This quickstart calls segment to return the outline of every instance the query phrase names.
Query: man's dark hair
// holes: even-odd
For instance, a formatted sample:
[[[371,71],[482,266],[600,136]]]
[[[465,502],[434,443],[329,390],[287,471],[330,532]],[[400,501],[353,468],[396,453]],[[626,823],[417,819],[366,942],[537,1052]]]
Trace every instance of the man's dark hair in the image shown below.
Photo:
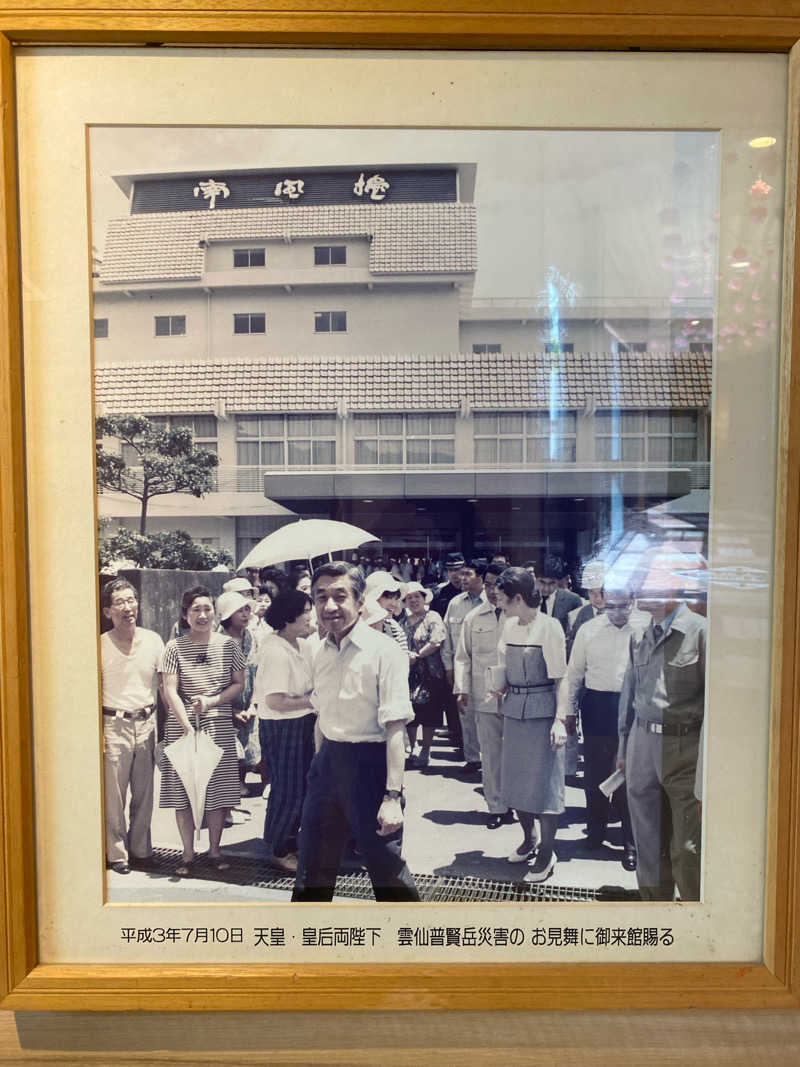
[[[181,604],[181,617],[185,622],[187,619],[187,613],[193,602],[199,598],[207,598],[211,599],[213,604],[213,598],[210,590],[206,587],[199,585],[190,588],[183,593]]]
[[[101,606],[104,608],[110,608],[113,594],[124,589],[130,589],[139,601],[136,589],[128,579],[122,578],[117,578],[108,582],[103,586],[101,594]]]
[[[492,561],[486,568],[486,574],[490,574],[498,576],[508,569],[508,565],[503,563]]]
[[[554,554],[549,554],[544,557],[541,576],[547,578],[554,579],[559,581],[565,577],[567,573],[566,564],[562,558]]]
[[[296,589],[291,589],[278,594],[270,605],[265,614],[265,620],[270,627],[277,631],[281,630],[284,626],[297,620],[311,604],[311,599],[308,594]]]
[[[336,561],[323,564],[315,569],[312,578],[312,593],[319,579],[324,576],[336,577],[347,576],[350,581],[352,591],[356,600],[362,600],[366,584],[366,580],[360,568],[343,561]]]
[[[486,558],[476,558],[465,561],[464,568],[467,569],[472,569],[482,578],[484,578],[487,571],[488,564]]]
[[[502,591],[507,597],[512,598],[518,594],[528,606],[534,608],[539,606],[541,599],[541,595],[536,587],[535,580],[530,572],[520,567],[510,567],[504,569],[497,581],[496,588]]]

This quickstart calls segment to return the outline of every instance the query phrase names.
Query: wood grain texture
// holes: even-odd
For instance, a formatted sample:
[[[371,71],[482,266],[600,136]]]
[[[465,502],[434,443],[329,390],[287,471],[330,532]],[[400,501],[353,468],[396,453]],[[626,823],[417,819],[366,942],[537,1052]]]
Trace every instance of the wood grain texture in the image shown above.
[[[0,29],[13,41],[136,43],[249,44],[374,47],[621,49],[695,49],[788,51],[800,36],[800,4],[773,0],[758,6],[751,2],[711,0],[696,5],[687,0],[623,0],[619,3],[580,0],[566,9],[554,0],[508,0],[496,5],[480,0],[442,0],[429,5],[422,0],[398,0],[388,9],[372,0],[319,0],[295,5],[279,0],[207,0],[200,6],[181,0],[164,5],[154,0],[64,4],[63,0],[37,0],[33,3],[0,4]]]
[[[27,645],[27,568],[25,534],[24,441],[20,311],[19,244],[17,212],[13,63],[8,40],[0,39],[0,547],[0,774],[0,905],[2,909],[0,987],[11,988],[30,970],[36,958],[36,942],[31,738],[29,704],[29,659]]]
[[[436,1060],[444,1064],[558,1064],[562,1067],[591,1067],[596,1064],[636,1067],[650,1065],[750,1067],[754,1064],[787,1066],[800,1061],[800,1017],[794,1013],[763,1013],[749,1018],[725,1013],[593,1013],[577,1011],[567,1019],[563,1014],[552,1013],[471,1011],[423,1015],[413,1021],[393,1013],[370,1014],[344,1013],[339,1015],[278,1013],[271,1016],[213,1013],[187,1021],[183,1014],[126,1015],[120,1012],[92,1016],[52,1013],[0,1014],[0,1063],[35,1063],[114,1064],[143,1062],[160,1067],[178,1064],[345,1064],[420,1065]]]
[[[562,13],[553,1],[517,0],[489,8],[486,0],[440,0],[432,10],[421,0],[394,3],[390,11],[376,10],[374,0],[317,1],[293,8],[258,0],[206,4],[201,10],[186,0],[163,7],[147,0],[141,3],[5,4],[0,0],[0,84],[3,102],[0,135],[0,289],[3,299],[0,333],[0,634],[3,713],[0,728],[0,947],[5,961],[6,1007],[34,1009],[1,1032],[0,1061],[131,1062],[141,1055],[157,1063],[220,1062],[220,1049],[238,1050],[224,1062],[317,1062],[322,1048],[327,1062],[418,1062],[434,1047],[477,1063],[513,1055],[516,1062],[591,1062],[758,1063],[796,1061],[800,1031],[797,1013],[761,1015],[742,1022],[727,1014],[608,1015],[609,1003],[627,1009],[796,1008],[798,1003],[799,789],[800,630],[797,607],[800,584],[800,295],[800,247],[795,236],[789,246],[791,279],[785,295],[784,335],[791,355],[783,383],[781,511],[776,556],[785,593],[776,599],[776,638],[769,895],[769,967],[744,964],[407,967],[162,967],[35,966],[33,838],[27,676],[23,449],[12,77],[10,40],[278,44],[381,46],[716,49],[787,50],[800,38],[800,0],[767,3],[628,0],[612,5],[581,0]],[[53,1015],[52,1010],[113,1012],[121,1007],[165,1011],[269,1009],[272,1015],[182,1017],[161,1015],[131,1020],[123,1016]],[[579,1012],[570,1018],[521,1012],[555,1004]],[[283,1012],[289,995],[316,1014],[301,1017]],[[370,1011],[370,1017],[343,1014],[355,1003]],[[505,1012],[493,1018],[477,1007]],[[790,203],[796,203],[796,166]],[[797,97],[796,59],[791,90]]]

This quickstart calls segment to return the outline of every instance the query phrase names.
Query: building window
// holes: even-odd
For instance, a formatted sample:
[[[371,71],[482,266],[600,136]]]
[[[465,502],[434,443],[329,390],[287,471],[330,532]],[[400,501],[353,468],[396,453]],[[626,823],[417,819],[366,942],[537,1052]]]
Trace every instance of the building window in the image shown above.
[[[453,463],[455,458],[455,413],[431,414],[382,414],[358,414],[353,417],[353,430],[355,442],[355,463],[359,465],[382,466],[415,466],[448,465]]]
[[[615,341],[613,347],[615,354],[638,353],[647,353],[647,342],[625,342]]]
[[[698,457],[698,412],[691,410],[667,410],[598,411],[595,416],[595,455],[597,460],[639,462],[696,462]]]
[[[558,343],[545,343],[545,353],[552,354],[574,354],[574,342],[560,342]]]
[[[497,354],[502,352],[502,345],[499,343],[473,343],[472,348],[472,354]]]
[[[347,328],[346,311],[324,311],[315,313],[314,321],[315,325],[315,332],[345,332]]]
[[[713,347],[712,342],[706,341],[702,342],[689,342],[689,352],[692,354],[706,354],[711,355]]]
[[[551,417],[550,411],[537,412],[475,412],[473,424],[475,462],[479,464],[512,464],[554,462],[574,462],[576,457],[576,413],[569,411],[558,411]]]
[[[93,321],[93,335],[95,339],[106,338],[109,336],[109,322],[108,318],[95,318]]]
[[[240,249],[233,249],[233,264],[234,268],[265,267],[265,249],[261,248],[242,248]]]
[[[262,468],[289,467],[328,467],[336,464],[336,414],[292,414],[240,415],[237,419],[237,443],[238,489],[243,490],[263,490]]]
[[[342,245],[323,245],[321,246],[314,246],[314,265],[346,265],[346,246]]]
[[[192,431],[194,446],[217,454],[217,418],[212,415],[151,415],[147,418],[153,426],[165,429],[174,429],[180,427],[186,427]],[[133,446],[123,444],[121,454],[124,461],[130,466],[138,466],[138,453]]]
[[[186,335],[186,315],[168,315],[166,316],[155,316],[155,336],[159,337],[166,336]]]
[[[265,334],[265,313],[237,313],[233,315],[234,321],[234,334]]]

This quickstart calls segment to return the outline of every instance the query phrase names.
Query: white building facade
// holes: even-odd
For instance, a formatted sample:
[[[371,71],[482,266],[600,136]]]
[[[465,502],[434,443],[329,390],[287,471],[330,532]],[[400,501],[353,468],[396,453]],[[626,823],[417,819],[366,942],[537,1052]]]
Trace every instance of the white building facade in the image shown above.
[[[456,548],[479,555],[501,550],[519,560],[549,549],[577,561],[607,537],[622,510],[641,509],[709,487],[712,319],[709,307],[620,302],[560,308],[557,329],[548,310],[505,299],[472,301],[477,264],[475,166],[463,165],[365,166],[219,174],[141,175],[116,179],[129,196],[130,213],[110,222],[94,292],[96,395],[100,414],[138,413],[192,427],[196,441],[220,455],[215,490],[200,500],[180,494],[151,504],[149,529],[182,529],[241,558],[257,540],[296,514],[343,518],[376,533],[387,553],[436,556]],[[136,502],[103,493],[99,513],[119,524],[135,524]]]

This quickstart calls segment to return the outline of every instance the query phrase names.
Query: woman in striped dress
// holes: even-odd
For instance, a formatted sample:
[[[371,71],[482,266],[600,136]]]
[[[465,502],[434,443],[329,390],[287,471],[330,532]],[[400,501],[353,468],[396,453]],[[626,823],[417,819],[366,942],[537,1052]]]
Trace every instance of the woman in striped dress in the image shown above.
[[[205,803],[205,813],[209,834],[209,860],[219,871],[229,867],[220,854],[220,841],[227,814],[240,802],[240,786],[231,703],[243,690],[245,662],[241,647],[228,636],[213,631],[214,607],[210,592],[201,585],[185,591],[182,600],[182,617],[189,626],[188,632],[168,642],[164,652],[161,669],[163,690],[169,713],[166,723],[165,738],[167,744],[193,732],[196,725],[223,749],[223,755],[208,784]],[[180,876],[188,876],[194,859],[194,822],[187,794],[179,777],[166,759],[161,783],[160,808],[174,808],[183,847],[182,862],[175,872]]]

